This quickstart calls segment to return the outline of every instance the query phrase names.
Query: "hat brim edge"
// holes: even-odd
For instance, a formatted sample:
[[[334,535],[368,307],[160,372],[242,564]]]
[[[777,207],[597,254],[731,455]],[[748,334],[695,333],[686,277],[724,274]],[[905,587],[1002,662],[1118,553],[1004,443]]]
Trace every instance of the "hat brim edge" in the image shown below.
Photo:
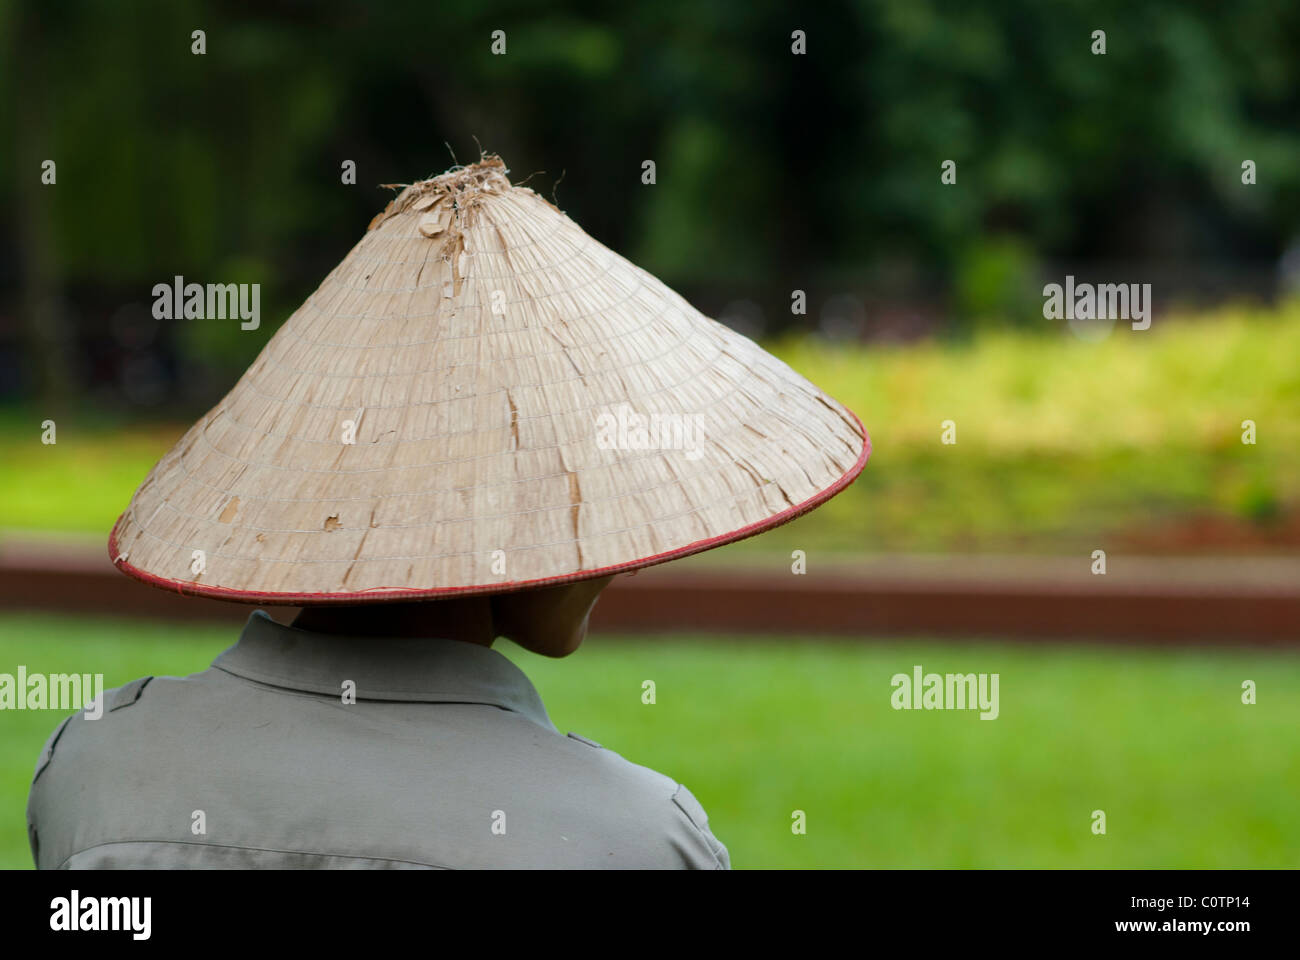
[[[119,556],[116,536],[126,512],[119,516],[108,538],[108,553],[115,567],[129,577],[151,586],[181,595],[248,604],[298,606],[351,605],[403,601],[431,600],[480,595],[508,593],[593,579],[641,569],[696,554],[757,535],[783,525],[823,504],[848,487],[864,469],[872,449],[870,435],[854,411],[840,405],[853,418],[864,444],[854,464],[832,484],[806,500],[766,519],[714,537],[703,539],[663,553],[614,565],[534,580],[423,589],[379,588],[343,593],[308,593],[248,591],[165,578],[138,568]]]

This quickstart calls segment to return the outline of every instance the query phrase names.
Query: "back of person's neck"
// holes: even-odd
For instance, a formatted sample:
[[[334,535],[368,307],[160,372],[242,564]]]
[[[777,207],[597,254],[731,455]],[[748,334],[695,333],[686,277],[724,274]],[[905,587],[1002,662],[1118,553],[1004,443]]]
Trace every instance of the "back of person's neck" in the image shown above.
[[[292,624],[296,628],[318,633],[364,637],[418,637],[452,639],[490,647],[495,639],[490,602],[486,597],[468,597],[436,601],[350,605],[325,605],[304,607]]]

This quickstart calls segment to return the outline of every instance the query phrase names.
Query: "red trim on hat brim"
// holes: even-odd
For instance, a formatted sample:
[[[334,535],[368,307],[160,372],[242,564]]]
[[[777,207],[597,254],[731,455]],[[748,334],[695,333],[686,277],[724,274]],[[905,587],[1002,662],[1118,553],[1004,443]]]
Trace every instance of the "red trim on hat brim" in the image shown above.
[[[857,415],[844,408],[854,420],[863,438],[863,447],[855,463],[833,484],[805,501],[767,519],[725,534],[695,542],[667,552],[620,564],[553,577],[464,587],[449,587],[425,589],[379,588],[347,593],[304,593],[248,591],[199,584],[156,576],[119,559],[116,544],[118,530],[125,513],[118,517],[108,539],[108,552],[115,566],[126,575],[152,586],[190,596],[252,604],[306,606],[338,604],[357,604],[432,599],[511,592],[598,578],[639,569],[685,557],[762,533],[787,523],[827,501],[848,487],[864,469],[872,449],[869,435]]]

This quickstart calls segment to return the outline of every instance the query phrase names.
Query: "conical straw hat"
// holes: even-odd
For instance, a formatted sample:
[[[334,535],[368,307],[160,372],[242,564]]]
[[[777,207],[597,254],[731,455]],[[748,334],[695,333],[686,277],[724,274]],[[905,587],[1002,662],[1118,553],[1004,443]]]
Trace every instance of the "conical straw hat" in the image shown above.
[[[603,576],[681,557],[749,536],[793,519],[844,489],[864,467],[871,444],[857,417],[747,338],[704,316],[657,279],[600,244],[534,191],[511,185],[499,157],[407,186],[371,223],[368,232],[274,336],[232,390],[163,457],[137,491],[109,537],[116,566],[133,577],[186,594],[262,603],[350,603],[497,592]]]

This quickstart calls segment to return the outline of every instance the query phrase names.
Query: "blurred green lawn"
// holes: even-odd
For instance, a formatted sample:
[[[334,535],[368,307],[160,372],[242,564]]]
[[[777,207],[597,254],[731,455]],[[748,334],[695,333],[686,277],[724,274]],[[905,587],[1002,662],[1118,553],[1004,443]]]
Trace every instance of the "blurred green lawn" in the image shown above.
[[[593,638],[568,661],[545,660],[503,643],[501,648],[534,679],[559,730],[580,733],[687,784],[703,803],[737,867],[1300,867],[1300,656],[1256,651],[1189,652],[1135,647],[960,645],[895,640],[865,643],[679,637]],[[45,614],[0,615],[0,671],[103,672],[110,687],[145,674],[186,674],[201,669],[237,636],[236,628],[76,618]],[[25,799],[36,757],[60,713],[0,713],[4,729],[0,759],[0,867],[30,867],[24,822]],[[919,663],[928,671],[1000,673],[1000,718],[983,722],[975,712],[895,711],[890,706],[890,677]],[[1258,705],[1242,705],[1239,687],[1246,678],[1258,683]],[[1090,813],[1106,810],[1108,835],[1092,835]],[[807,835],[791,834],[791,811],[806,811]],[[641,704],[642,682],[656,681],[657,703]]]
[[[968,343],[836,345],[805,336],[767,345],[796,369],[860,414],[873,439],[873,458],[857,483],[824,507],[760,539],[726,548],[729,558],[763,550],[786,555],[794,548],[834,552],[1004,550],[1064,553],[1092,550],[1115,534],[1200,517],[1218,518],[1264,536],[1300,511],[1300,300],[1273,309],[1229,308],[1196,318],[1160,319],[1146,332],[1134,332],[1121,322],[1102,342],[1084,342],[1068,334],[984,331]],[[189,423],[131,424],[90,411],[57,415],[58,444],[42,445],[40,425],[52,412],[9,409],[0,417],[0,527],[90,532],[104,537],[148,471]],[[1257,424],[1257,444],[1241,444],[1241,423],[1248,418]],[[944,420],[957,424],[957,444],[939,443]]]

